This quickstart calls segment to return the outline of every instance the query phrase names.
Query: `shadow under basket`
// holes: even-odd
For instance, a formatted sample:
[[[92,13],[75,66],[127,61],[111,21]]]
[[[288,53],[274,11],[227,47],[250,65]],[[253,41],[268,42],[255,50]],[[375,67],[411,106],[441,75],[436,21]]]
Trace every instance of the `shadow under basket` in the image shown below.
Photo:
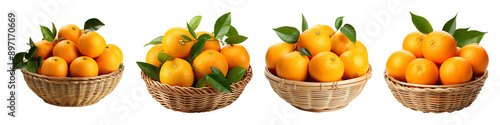
[[[457,111],[469,106],[473,103],[477,96],[480,92],[483,86],[488,75],[488,70],[483,75],[479,76],[475,76],[471,81],[466,83],[455,85],[423,85],[408,83],[394,79],[394,78],[389,76],[385,71],[384,76],[388,86],[396,99],[404,106],[413,110],[420,111],[425,113],[434,112],[432,113],[452,112]]]
[[[316,112],[320,112],[333,111],[341,109],[345,107],[355,98],[360,94],[368,80],[371,78],[372,69],[370,65],[369,69],[365,75],[356,78],[345,80],[333,82],[309,82],[289,80],[284,79],[277,76],[273,74],[265,66],[265,75],[274,91],[279,96],[287,102],[293,106],[297,108],[305,111]]]
[[[163,84],[158,81],[154,80],[149,77],[143,72],[141,70],[141,76],[144,81],[145,82],[149,92],[156,101],[166,108],[171,110],[190,113],[199,112],[206,112],[211,111],[225,107],[231,104],[239,98],[246,86],[250,81],[253,75],[251,65],[247,70],[242,78],[239,82],[234,83],[230,85],[233,93],[229,93],[221,92],[211,87],[196,88],[192,87],[188,87],[172,86],[167,84]]]
[[[45,102],[52,105],[68,107],[81,107],[95,104],[96,103],[113,91],[119,82],[123,74],[124,68],[121,68],[116,71],[110,73],[93,77],[67,77],[59,78],[36,74],[23,69],[21,71],[27,84],[31,90]]]

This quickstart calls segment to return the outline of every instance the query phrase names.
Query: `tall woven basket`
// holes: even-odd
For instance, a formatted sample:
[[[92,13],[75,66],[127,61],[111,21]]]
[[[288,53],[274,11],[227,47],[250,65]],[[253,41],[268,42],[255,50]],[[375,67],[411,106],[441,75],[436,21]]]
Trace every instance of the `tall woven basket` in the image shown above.
[[[26,70],[20,70],[23,74],[25,80],[30,89],[46,103],[58,106],[73,107],[80,107],[85,106],[92,105],[98,102],[103,98],[113,91],[119,82],[123,74],[124,68],[117,69],[118,70],[108,74],[91,77],[69,77],[59,78],[36,74],[30,72]]]
[[[242,79],[238,82],[234,83],[230,85],[233,93],[229,93],[221,92],[211,87],[196,88],[192,87],[187,87],[171,86],[167,84],[163,84],[158,81],[152,79],[145,74],[141,70],[141,77],[145,82],[149,92],[155,100],[168,109],[176,111],[191,113],[198,112],[206,112],[211,111],[225,107],[237,100],[242,93],[246,86],[250,81],[253,75],[251,66],[247,70]]]
[[[448,112],[452,112],[460,110],[471,105],[474,101],[481,90],[483,86],[488,75],[488,70],[483,75],[477,76],[469,82],[463,84],[453,85],[421,85],[403,82],[397,80],[389,76],[385,71],[384,76],[388,86],[396,99],[404,106],[417,111],[421,111],[425,113],[431,112],[436,113]]]
[[[312,112],[319,112],[332,111],[341,109],[345,107],[355,98],[360,94],[364,87],[366,83],[371,77],[372,70],[370,65],[368,72],[364,75],[356,78],[341,81],[333,82],[307,82],[288,80],[278,77],[270,72],[266,66],[265,75],[269,81],[271,86],[278,96],[279,96],[287,102],[299,109]]]

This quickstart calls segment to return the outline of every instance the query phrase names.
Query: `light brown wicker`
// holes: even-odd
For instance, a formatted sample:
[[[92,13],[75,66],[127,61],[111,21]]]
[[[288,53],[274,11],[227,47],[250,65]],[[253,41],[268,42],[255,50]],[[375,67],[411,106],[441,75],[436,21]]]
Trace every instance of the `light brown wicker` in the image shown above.
[[[171,86],[167,84],[163,84],[158,81],[152,79],[146,75],[141,70],[141,77],[145,82],[149,92],[155,100],[168,109],[176,111],[191,113],[196,112],[206,112],[211,111],[225,107],[237,100],[242,93],[246,86],[250,81],[253,75],[251,65],[244,75],[242,79],[238,82],[230,85],[233,93],[229,93],[221,92],[211,87],[196,88],[192,87],[187,87]]]
[[[108,74],[91,77],[69,77],[59,78],[36,74],[30,72],[26,70],[21,70],[24,76],[25,81],[29,87],[33,92],[47,103],[58,106],[73,107],[79,107],[91,105],[96,103],[113,91],[119,82],[123,74],[124,68],[117,69],[118,70]]]
[[[435,113],[450,112],[460,110],[471,105],[471,104],[476,98],[483,86],[488,75],[488,70],[481,76],[476,77],[469,82],[463,84],[453,85],[421,85],[403,82],[397,80],[392,77],[388,76],[386,72],[384,72],[384,76],[388,86],[396,99],[404,106],[417,111],[421,111],[425,113],[431,112]]]
[[[334,82],[308,82],[288,80],[278,77],[270,72],[266,66],[265,71],[265,75],[274,91],[283,99],[287,102],[299,109],[307,111],[315,112],[319,112],[332,111],[341,109],[345,107],[356,97],[360,94],[369,78],[371,78],[372,69],[370,65],[368,72],[364,75],[356,78]]]

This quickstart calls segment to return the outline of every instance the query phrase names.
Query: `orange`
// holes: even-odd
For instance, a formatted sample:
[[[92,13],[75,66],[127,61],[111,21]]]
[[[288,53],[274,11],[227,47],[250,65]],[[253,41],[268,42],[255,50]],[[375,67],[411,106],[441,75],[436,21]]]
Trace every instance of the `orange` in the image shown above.
[[[90,57],[84,56],[83,56],[76,58],[70,65],[69,72],[70,70],[70,76],[73,77],[90,77],[97,76],[99,72],[98,64],[97,64],[95,60]]]
[[[470,81],[473,75],[473,70],[470,64],[464,59],[460,57],[453,57],[448,59],[440,66],[439,73],[440,79],[443,85],[453,85],[463,83]]]
[[[162,41],[162,45],[165,53],[177,58],[185,58],[189,56],[190,54],[191,49],[195,42],[196,41],[186,42],[188,41],[181,36],[181,35],[185,35],[189,37],[190,39],[195,40],[190,34],[188,30],[183,28],[177,27],[176,27],[169,29],[164,35]]]
[[[76,58],[80,56],[79,51],[77,45],[73,42],[69,40],[63,40],[54,46],[53,52],[53,56],[57,56],[62,58],[66,61],[67,65],[70,65],[72,61]]]
[[[55,56],[51,57],[50,57],[43,61],[42,65],[40,69],[42,75],[57,77],[66,77],[68,72],[68,66],[65,60],[62,58]]]
[[[198,31],[200,32],[196,32],[197,37],[201,36],[203,34],[209,34],[212,38],[206,41],[203,51],[211,49],[210,50],[220,51],[220,45],[218,40],[215,40],[215,39],[214,35],[208,32],[204,31]]]
[[[301,34],[300,35],[296,43],[299,49],[304,48],[305,48],[311,53],[312,57],[309,58],[311,58],[317,54],[318,54],[321,52],[330,51],[331,49],[331,43],[329,40],[329,35],[318,26],[319,27],[313,27],[308,29]]]
[[[51,56],[52,56],[53,47],[53,43],[46,40],[41,40],[43,41],[39,41],[35,43],[35,46],[39,47],[38,48],[37,52],[37,56],[41,56],[44,59],[46,59],[50,57]]]
[[[343,61],[344,65],[344,73],[343,78],[345,79],[349,79],[358,77],[366,74],[369,68],[369,64],[367,56],[361,51],[356,49],[354,50],[350,50],[345,52],[340,55],[340,59]]]
[[[408,64],[408,65],[405,72],[406,81],[409,83],[419,84],[426,85],[435,85],[438,80],[439,76],[439,73],[438,68],[435,63],[428,59],[422,58],[417,58]]]
[[[105,49],[106,47],[106,43],[103,37],[96,32],[92,31],[88,32],[84,33],[86,34],[81,35],[80,39],[78,41],[78,48],[81,54],[81,55],[86,56],[93,58],[95,58],[99,56]]]
[[[108,50],[113,51],[116,55],[117,53],[117,55],[119,59],[119,63],[122,64],[123,60],[123,54],[120,48],[113,44],[107,44],[106,46],[106,50]]]
[[[476,43],[472,43],[472,44],[465,45],[460,51],[459,56],[463,58],[469,62],[472,67],[474,75],[479,75],[483,74],[486,70],[487,66],[488,68],[489,59],[488,55],[485,49],[481,46]]]
[[[245,47],[239,44],[234,44],[231,46],[232,45],[227,45],[222,48],[220,53],[224,55],[226,58],[228,62],[228,68],[231,69],[237,67],[243,67],[244,69],[248,69],[250,61],[250,57]]]
[[[276,71],[278,76],[282,78],[291,80],[300,81],[304,81],[306,80],[308,76],[309,58],[306,56],[299,54],[296,50],[292,52],[285,55],[279,59],[276,65]]]
[[[57,37],[60,38],[64,38],[64,39],[76,42],[78,41],[81,34],[80,28],[77,26],[73,24],[68,24],[63,26],[59,29]]]
[[[351,50],[356,49],[361,51],[362,52],[368,57],[368,53],[366,48],[362,42],[358,41],[357,40],[355,44],[348,47],[347,50]]]
[[[340,55],[345,52],[349,50],[358,49],[360,50],[367,55],[366,48],[361,42],[357,41],[356,42],[357,45],[353,44],[343,33],[339,32],[337,33],[335,33],[331,38],[330,36],[331,46],[331,51],[338,55]]]
[[[271,73],[276,74],[276,65],[279,59],[283,56],[295,50],[292,50],[295,48],[293,44],[289,44],[284,42],[279,42],[281,43],[276,43],[269,47],[266,53],[266,59],[265,57],[267,67]]]
[[[416,31],[411,33],[406,36],[403,42],[403,50],[406,50],[412,53],[418,58],[422,58],[424,57],[422,51],[422,44],[424,37],[425,39],[425,34],[422,33],[418,31]]]
[[[334,32],[335,34],[334,30],[330,27],[331,26],[318,24],[310,28],[318,28],[320,29],[320,33],[325,34],[326,34],[330,37],[333,36]]]
[[[100,75],[105,74],[107,74],[117,70],[119,67],[120,63],[119,56],[113,51],[109,50],[105,50],[100,56],[95,59],[96,63],[98,64],[99,72]]]
[[[329,82],[338,81],[342,80],[342,77],[344,73],[344,64],[342,60],[335,54],[332,52],[321,52],[312,58],[309,64],[309,68],[308,68],[311,78],[315,80],[315,81],[324,82]]]
[[[162,64],[158,59],[157,57],[160,52],[163,52],[163,48],[161,44],[156,44],[158,45],[153,46],[148,52],[146,56],[146,63],[148,63],[157,66],[155,67],[160,67],[161,63]]]
[[[406,81],[405,71],[409,63],[416,59],[416,57],[410,52],[406,50],[401,50],[394,52],[388,59],[386,65],[386,71],[388,75],[398,80],[402,81]]]
[[[211,67],[213,67],[217,68],[222,72],[224,76],[226,76],[228,71],[228,62],[223,54],[213,50],[206,50],[199,54],[193,61],[193,65],[196,69],[194,72],[196,79],[198,80],[206,76],[204,75],[207,74],[211,74],[212,72]],[[204,73],[202,73],[198,72],[200,71]]]
[[[430,60],[439,65],[440,65],[447,59],[455,56],[456,54],[456,48],[457,46],[455,40],[452,35],[446,32],[442,31],[434,31],[425,36],[425,37],[422,44],[422,51],[423,55],[425,58]]]
[[[194,81],[194,76],[192,67],[191,67],[190,63],[183,59],[179,58],[174,58],[173,60],[167,61],[162,66],[159,74],[161,83],[170,85],[175,86],[187,87],[191,87]]]
[[[86,33],[86,31],[84,30],[80,30],[80,36]]]

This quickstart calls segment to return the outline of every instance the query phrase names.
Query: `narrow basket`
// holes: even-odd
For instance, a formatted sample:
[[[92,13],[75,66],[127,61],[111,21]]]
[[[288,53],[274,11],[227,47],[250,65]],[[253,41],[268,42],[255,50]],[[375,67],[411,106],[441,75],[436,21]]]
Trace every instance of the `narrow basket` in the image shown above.
[[[240,81],[230,85],[233,93],[229,93],[221,92],[211,87],[196,88],[192,87],[188,87],[172,86],[167,84],[163,84],[158,81],[154,80],[149,77],[143,72],[141,70],[141,77],[145,82],[149,92],[155,100],[168,109],[176,111],[191,113],[196,112],[206,112],[211,111],[225,107],[236,101],[250,81],[253,75],[251,66],[250,66]]]
[[[58,106],[73,107],[80,107],[85,106],[92,105],[98,102],[103,98],[113,91],[119,82],[123,74],[124,68],[117,69],[118,70],[108,74],[91,77],[66,77],[60,78],[41,75],[27,71],[28,70],[20,70],[23,74],[25,80],[30,89],[46,103]]]
[[[476,98],[483,86],[488,75],[488,70],[483,75],[476,77],[469,82],[463,84],[453,85],[421,85],[403,82],[395,79],[384,72],[384,76],[388,86],[396,99],[404,106],[413,110],[420,111],[425,113],[432,112],[434,113],[451,112],[460,110],[471,105],[471,104]]]
[[[270,72],[266,66],[265,75],[274,91],[283,99],[295,107],[302,110],[306,111],[315,112],[319,112],[332,111],[341,109],[345,107],[356,97],[360,94],[364,87],[366,83],[371,77],[372,70],[370,65],[368,72],[364,75],[356,78],[334,82],[308,82],[288,80],[278,77]]]

